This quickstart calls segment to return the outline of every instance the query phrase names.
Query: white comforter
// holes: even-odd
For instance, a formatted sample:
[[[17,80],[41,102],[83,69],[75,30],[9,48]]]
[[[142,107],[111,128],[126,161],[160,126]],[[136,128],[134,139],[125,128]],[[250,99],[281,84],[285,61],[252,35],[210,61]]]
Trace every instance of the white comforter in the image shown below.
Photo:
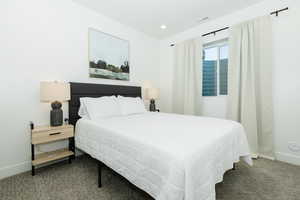
[[[93,121],[84,119],[80,119],[77,123],[76,128],[76,147],[84,151],[105,164],[123,176],[131,182],[148,193],[157,200],[215,200],[215,184],[222,181],[224,172],[232,168],[234,162],[238,162],[242,156],[248,164],[252,164],[246,136],[243,127],[238,123],[232,121],[203,117],[199,117],[160,113],[146,113],[140,114],[99,120]]]

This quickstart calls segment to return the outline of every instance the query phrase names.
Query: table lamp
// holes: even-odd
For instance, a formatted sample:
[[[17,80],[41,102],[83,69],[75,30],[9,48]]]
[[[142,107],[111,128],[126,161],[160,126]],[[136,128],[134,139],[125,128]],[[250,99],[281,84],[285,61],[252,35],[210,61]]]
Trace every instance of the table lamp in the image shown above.
[[[151,85],[153,85],[151,81],[149,80],[144,80],[142,83],[142,88],[144,89],[148,89],[154,87]]]
[[[155,100],[159,98],[159,89],[157,88],[148,88],[147,91],[147,99],[151,100],[150,101],[150,104],[149,109],[151,112],[155,112],[156,111]]]
[[[69,83],[55,81],[49,82],[44,81],[40,83],[40,98],[41,102],[50,102],[51,104],[52,109],[50,113],[50,125],[53,126],[61,126],[63,123],[63,112],[61,108],[62,106],[62,102],[66,102],[66,101],[70,100],[70,87]]]

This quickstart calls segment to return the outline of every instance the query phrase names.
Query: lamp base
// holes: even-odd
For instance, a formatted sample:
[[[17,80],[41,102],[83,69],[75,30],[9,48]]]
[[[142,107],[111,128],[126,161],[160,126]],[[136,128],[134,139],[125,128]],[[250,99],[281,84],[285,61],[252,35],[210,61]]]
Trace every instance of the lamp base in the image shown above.
[[[51,104],[52,109],[50,113],[50,125],[53,126],[61,126],[63,123],[63,113],[62,108],[61,110],[62,104],[60,102],[56,101]]]
[[[155,112],[156,111],[155,100],[153,99],[150,100],[150,104],[149,108],[150,112]]]

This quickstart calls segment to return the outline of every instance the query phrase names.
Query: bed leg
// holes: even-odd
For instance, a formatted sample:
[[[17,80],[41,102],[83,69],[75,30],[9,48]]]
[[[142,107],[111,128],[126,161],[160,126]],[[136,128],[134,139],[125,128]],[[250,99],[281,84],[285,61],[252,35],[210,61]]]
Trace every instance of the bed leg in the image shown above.
[[[236,163],[233,163],[233,167],[232,170],[236,170]]]
[[[101,171],[102,173],[102,163],[100,162],[98,162],[98,187],[101,188],[102,186],[101,173],[102,175]]]

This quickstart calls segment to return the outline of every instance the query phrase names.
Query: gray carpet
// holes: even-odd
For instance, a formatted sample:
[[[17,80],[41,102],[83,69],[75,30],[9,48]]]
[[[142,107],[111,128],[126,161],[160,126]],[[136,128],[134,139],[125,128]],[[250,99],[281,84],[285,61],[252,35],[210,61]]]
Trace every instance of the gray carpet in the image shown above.
[[[94,160],[86,156],[77,158],[71,165],[64,163],[57,164],[43,168],[37,170],[36,176],[32,177],[29,171],[25,173],[4,179],[0,181],[0,199],[3,200],[150,200],[151,198],[143,192],[138,190],[119,176],[108,169],[104,169],[103,174],[103,187],[99,189],[97,186],[97,166]],[[217,196],[218,200],[300,200],[300,167],[274,161],[260,159],[255,161],[253,167],[249,167],[242,163],[238,163],[236,171],[229,171],[225,174],[224,181],[216,186]]]

